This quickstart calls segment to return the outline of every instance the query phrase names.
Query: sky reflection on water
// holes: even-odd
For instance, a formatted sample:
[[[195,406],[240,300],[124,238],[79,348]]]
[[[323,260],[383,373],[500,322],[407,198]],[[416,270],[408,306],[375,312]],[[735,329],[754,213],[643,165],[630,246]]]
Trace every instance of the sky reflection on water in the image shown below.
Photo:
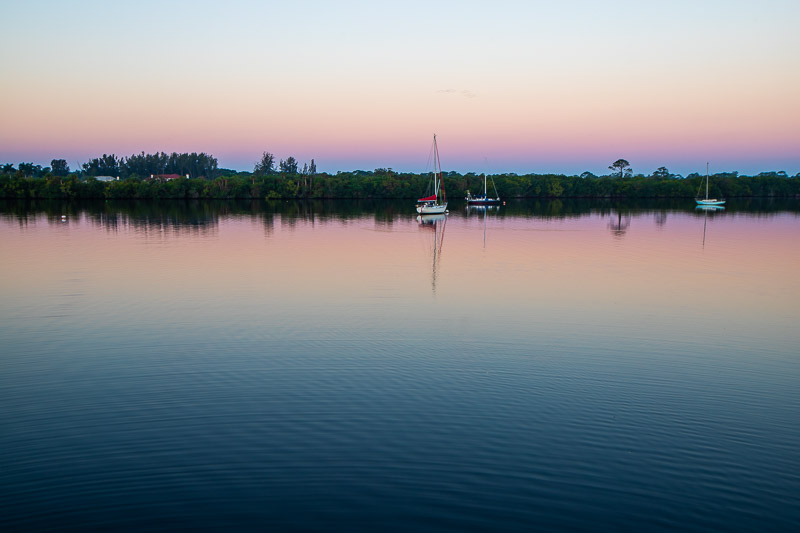
[[[52,530],[48,516],[65,517],[58,527],[76,531],[99,524],[144,528],[277,524],[286,529],[366,529],[383,526],[432,530],[585,530],[641,526],[651,529],[786,529],[798,523],[798,480],[800,344],[800,218],[797,209],[730,209],[710,214],[663,204],[649,206],[519,203],[488,211],[453,209],[447,218],[420,221],[406,204],[339,204],[137,204],[31,209],[6,204],[0,216],[0,240],[3,244],[0,379],[1,472],[7,473],[0,494],[7,526]]]

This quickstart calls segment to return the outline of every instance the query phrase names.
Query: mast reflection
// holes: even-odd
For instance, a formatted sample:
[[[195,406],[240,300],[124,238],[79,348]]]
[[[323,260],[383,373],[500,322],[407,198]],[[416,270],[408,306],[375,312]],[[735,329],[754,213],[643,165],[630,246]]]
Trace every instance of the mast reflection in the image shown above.
[[[483,220],[483,248],[486,248],[487,220],[487,218],[489,211],[498,211],[501,207],[498,205],[467,205],[465,209],[467,217],[474,215],[482,216]]]
[[[709,212],[724,211],[724,206],[716,205],[698,205],[696,209],[704,212],[704,221],[703,234],[702,247],[704,250],[706,238],[707,224]]]
[[[443,214],[435,214],[433,215],[418,215],[417,220],[421,229],[432,233],[430,244],[430,253],[432,257],[432,271],[431,284],[432,292],[435,296],[436,288],[437,275],[441,258],[446,224],[447,220],[447,215]]]

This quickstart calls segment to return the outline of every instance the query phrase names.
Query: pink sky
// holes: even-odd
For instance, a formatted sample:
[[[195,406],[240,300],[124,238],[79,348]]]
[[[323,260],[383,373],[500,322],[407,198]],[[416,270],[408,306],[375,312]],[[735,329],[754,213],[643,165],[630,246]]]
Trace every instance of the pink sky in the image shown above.
[[[393,23],[356,1],[336,6],[312,2],[310,11],[290,6],[267,8],[238,1],[188,14],[180,3],[161,6],[158,20],[146,16],[147,8],[86,3],[68,9],[55,1],[0,7],[4,19],[13,22],[0,38],[4,51],[0,64],[7,81],[0,88],[0,162],[49,164],[51,158],[65,158],[72,168],[104,153],[126,156],[143,151],[203,151],[217,156],[221,167],[249,170],[265,149],[280,158],[315,159],[320,171],[384,168],[424,172],[431,135],[439,134],[443,168],[462,171],[599,173],[620,156],[630,161],[635,172],[649,173],[662,165],[682,174],[703,170],[707,160],[717,170],[800,172],[800,107],[796,92],[800,79],[797,57],[800,39],[792,21],[800,19],[799,4],[775,0],[753,5],[743,2],[670,2],[669,9],[617,1],[601,7],[589,2],[559,7],[500,1],[505,10],[488,10],[483,4],[451,6],[412,2],[388,4]],[[259,20],[303,20],[302,40],[293,26],[262,27]],[[195,27],[215,28],[210,36],[199,35]],[[110,17],[118,21],[112,28],[102,22]],[[448,24],[432,24],[438,13]]]

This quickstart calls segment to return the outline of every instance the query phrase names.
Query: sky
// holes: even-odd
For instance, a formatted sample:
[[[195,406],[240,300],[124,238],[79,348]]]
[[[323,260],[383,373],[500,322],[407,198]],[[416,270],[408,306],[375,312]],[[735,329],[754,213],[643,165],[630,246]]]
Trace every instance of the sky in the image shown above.
[[[141,152],[207,152],[218,158],[220,167],[250,171],[265,150],[282,160],[292,155],[302,163],[314,159],[320,172],[388,167],[413,173],[427,170],[432,135],[436,132],[443,169],[463,172],[608,173],[608,166],[620,157],[630,162],[634,172],[648,174],[662,165],[676,173],[704,172],[708,161],[712,172],[800,171],[800,2],[794,0],[552,1],[306,1],[286,2],[141,0],[137,2],[0,0],[0,76],[0,162],[48,164],[53,157],[66,159],[71,168],[106,153],[126,156]]]

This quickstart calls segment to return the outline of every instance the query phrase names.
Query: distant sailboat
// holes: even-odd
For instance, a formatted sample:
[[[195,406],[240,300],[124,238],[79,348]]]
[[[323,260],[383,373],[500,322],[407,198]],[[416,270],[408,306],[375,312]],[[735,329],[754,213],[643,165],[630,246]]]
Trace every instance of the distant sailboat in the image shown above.
[[[437,145],[436,142],[436,136],[434,133],[433,144],[433,180],[432,195],[419,199],[415,210],[421,215],[431,215],[447,213],[447,203]]]
[[[705,199],[696,198],[696,202],[699,207],[708,206],[720,206],[726,203],[724,199],[710,199],[708,195],[709,191],[709,179],[708,162],[707,164],[706,189],[705,195]]]
[[[485,172],[483,176],[484,186],[484,190],[482,195],[477,195],[473,196],[468,189],[465,199],[469,205],[492,205],[500,203],[500,198],[495,187],[495,198],[488,197],[487,192],[487,176]]]

